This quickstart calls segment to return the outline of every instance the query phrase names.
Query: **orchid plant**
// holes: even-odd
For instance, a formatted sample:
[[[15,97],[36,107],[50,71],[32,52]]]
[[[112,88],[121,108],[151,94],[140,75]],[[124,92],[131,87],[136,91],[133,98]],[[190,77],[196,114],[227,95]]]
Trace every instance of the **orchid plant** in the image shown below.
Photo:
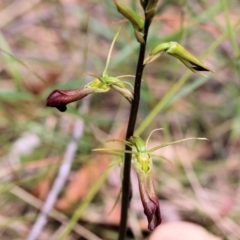
[[[164,52],[178,59],[188,68],[194,73],[202,75],[204,71],[212,71],[181,45],[174,41],[162,43],[161,41],[145,57],[146,47],[149,29],[156,12],[158,0],[139,0],[144,13],[144,18],[126,6],[114,0],[118,12],[131,23],[136,39],[140,43],[139,56],[135,76],[128,75],[118,76],[108,76],[108,68],[112,51],[116,40],[119,34],[119,30],[114,38],[109,51],[105,68],[101,77],[93,74],[88,74],[93,77],[92,81],[84,86],[75,89],[65,90],[61,90],[57,89],[51,92],[47,99],[46,105],[50,107],[55,107],[62,112],[67,110],[66,105],[72,102],[77,101],[92,93],[103,93],[113,89],[127,99],[131,106],[125,140],[115,139],[117,141],[121,141],[125,146],[125,150],[110,149],[106,148],[95,149],[95,151],[104,151],[117,153],[124,152],[122,188],[122,202],[121,217],[118,240],[125,239],[125,234],[127,226],[127,213],[129,204],[130,188],[130,173],[131,163],[133,163],[138,177],[140,194],[143,205],[144,211],[147,217],[149,223],[148,228],[151,230],[155,229],[161,222],[160,208],[158,198],[153,183],[151,175],[152,169],[152,153],[160,148],[188,140],[193,139],[206,140],[203,138],[188,138],[173,142],[160,145],[148,150],[147,149],[148,138],[146,143],[138,136],[133,135],[135,127],[140,99],[141,97],[140,92],[144,67],[159,58]],[[134,87],[128,82],[120,80],[124,77],[135,77]]]

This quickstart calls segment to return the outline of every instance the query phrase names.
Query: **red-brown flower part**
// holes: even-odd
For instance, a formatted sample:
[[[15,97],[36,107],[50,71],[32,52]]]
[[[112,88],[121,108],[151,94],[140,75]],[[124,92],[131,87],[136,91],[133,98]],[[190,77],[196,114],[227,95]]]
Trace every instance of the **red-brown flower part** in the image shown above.
[[[159,202],[158,198],[155,191],[152,178],[150,174],[147,174],[141,173],[136,175],[138,175],[139,184],[139,188],[141,199],[143,206],[145,215],[147,216],[148,222],[148,227],[151,231],[155,229],[158,225],[160,225],[162,221],[161,216]]]
[[[79,100],[91,93],[91,90],[86,87],[82,87],[80,88],[69,90],[55,90],[51,92],[47,99],[46,106],[51,107],[56,107],[59,111],[63,112],[67,110],[66,104]]]
[[[117,78],[113,77],[105,76],[107,77],[97,77],[92,81],[88,84],[83,87],[78,88],[70,90],[55,90],[48,95],[46,106],[52,107],[56,107],[59,111],[63,112],[67,110],[66,104],[79,100],[92,93],[101,93],[109,91],[112,88],[118,92],[122,95],[130,102],[132,101],[133,97],[133,93],[128,89],[124,83]]]
[[[147,216],[148,222],[148,227],[150,231],[154,230],[157,226],[161,224],[161,216],[159,202],[157,195],[155,191],[153,182],[151,174],[152,165],[152,161],[151,156],[147,150],[146,147],[145,143],[141,138],[137,136],[134,136],[130,138],[130,143],[136,148],[137,152],[133,158],[133,164],[135,168],[138,178],[140,195],[144,210],[145,215]]]

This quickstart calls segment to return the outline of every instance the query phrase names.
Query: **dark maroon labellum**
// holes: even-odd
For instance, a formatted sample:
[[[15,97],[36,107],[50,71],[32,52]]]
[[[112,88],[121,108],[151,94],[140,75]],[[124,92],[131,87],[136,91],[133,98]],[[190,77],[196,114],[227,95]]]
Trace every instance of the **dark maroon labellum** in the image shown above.
[[[51,107],[56,107],[59,111],[64,112],[67,110],[66,104],[79,100],[88,95],[89,93],[88,89],[84,88],[76,88],[78,89],[66,90],[55,90],[51,92],[47,99],[46,106]]]

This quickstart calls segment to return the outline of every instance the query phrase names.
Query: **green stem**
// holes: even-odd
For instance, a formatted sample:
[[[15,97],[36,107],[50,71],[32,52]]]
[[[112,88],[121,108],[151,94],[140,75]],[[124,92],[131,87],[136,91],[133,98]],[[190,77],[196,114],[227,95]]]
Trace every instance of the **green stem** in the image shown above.
[[[133,137],[135,127],[138,110],[140,99],[140,92],[143,72],[144,68],[144,63],[143,65],[144,60],[147,40],[149,27],[152,21],[146,20],[144,30],[144,37],[145,43],[140,45],[140,49],[138,61],[135,78],[134,94],[134,98],[131,105],[131,109],[129,117],[128,126],[126,136],[126,140],[127,142],[132,135]],[[131,182],[130,177],[131,163],[132,153],[125,152],[123,175],[122,186],[122,192],[121,213],[121,217],[119,229],[119,233],[118,240],[124,240],[125,238],[126,230],[127,226],[128,210],[130,198],[130,190]],[[127,151],[131,151],[131,147],[126,144],[125,149]]]

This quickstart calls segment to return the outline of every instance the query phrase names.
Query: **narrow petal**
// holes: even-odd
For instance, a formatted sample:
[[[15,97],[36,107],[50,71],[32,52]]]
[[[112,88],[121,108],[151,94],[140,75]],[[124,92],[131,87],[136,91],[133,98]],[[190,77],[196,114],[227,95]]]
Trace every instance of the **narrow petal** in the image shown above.
[[[116,85],[112,85],[111,87],[122,95],[131,103],[133,99],[133,93],[127,88],[122,88]]]

